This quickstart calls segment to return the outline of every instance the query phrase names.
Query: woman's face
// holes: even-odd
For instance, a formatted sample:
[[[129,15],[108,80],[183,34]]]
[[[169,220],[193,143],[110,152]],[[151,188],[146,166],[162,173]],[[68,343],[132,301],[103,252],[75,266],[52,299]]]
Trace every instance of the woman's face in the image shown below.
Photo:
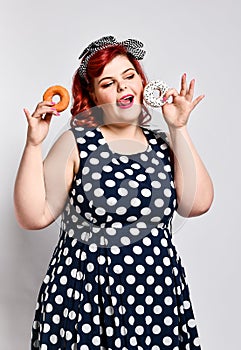
[[[101,107],[104,112],[104,123],[120,123],[127,122],[136,124],[142,108],[142,102],[143,84],[140,76],[136,71],[134,67],[127,57],[119,55],[106,65],[100,77],[94,78],[93,89],[91,96],[97,106]]]

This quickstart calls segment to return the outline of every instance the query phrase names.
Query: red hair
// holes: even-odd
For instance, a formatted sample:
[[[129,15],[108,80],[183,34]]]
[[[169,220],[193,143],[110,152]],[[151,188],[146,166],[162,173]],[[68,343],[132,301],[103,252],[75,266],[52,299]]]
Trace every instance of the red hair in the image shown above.
[[[136,71],[140,76],[143,83],[143,87],[147,84],[147,80],[143,70],[138,60],[137,60],[130,54],[126,50],[122,45],[118,45],[114,46],[111,46],[98,51],[89,60],[86,73],[87,81],[79,76],[78,70],[74,73],[72,90],[73,100],[73,104],[71,110],[72,117],[70,122],[71,126],[86,126],[95,127],[103,123],[102,116],[102,110],[99,108],[92,108],[96,106],[90,96],[90,92],[93,87],[93,79],[101,75],[106,64],[107,64],[118,55],[126,56],[133,65]],[[146,107],[144,105],[142,111],[139,117],[139,121],[140,125],[143,125],[151,119],[151,117]]]

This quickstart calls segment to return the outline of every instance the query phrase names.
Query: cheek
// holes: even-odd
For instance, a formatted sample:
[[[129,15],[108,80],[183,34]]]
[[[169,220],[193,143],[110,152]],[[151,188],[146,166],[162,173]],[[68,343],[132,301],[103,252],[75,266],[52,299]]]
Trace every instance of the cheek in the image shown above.
[[[97,104],[95,105],[99,105],[102,104],[105,99],[105,96],[103,94],[95,93],[94,98],[94,102]]]
[[[137,93],[142,94],[144,87],[142,82],[141,79],[138,79],[138,82],[136,82],[133,84],[135,87],[136,92],[139,92]]]
[[[105,92],[100,95],[99,96],[98,101],[101,103],[112,103],[114,98],[114,96],[111,90],[109,89],[108,93],[107,91]]]
[[[141,102],[143,94],[144,87],[143,86],[142,81],[141,81],[136,85],[135,86],[135,91],[137,95],[139,98],[139,102]]]

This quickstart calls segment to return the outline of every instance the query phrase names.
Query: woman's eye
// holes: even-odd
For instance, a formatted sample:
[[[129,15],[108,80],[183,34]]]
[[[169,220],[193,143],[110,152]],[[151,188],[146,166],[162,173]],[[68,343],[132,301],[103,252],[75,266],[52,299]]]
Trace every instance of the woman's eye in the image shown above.
[[[127,79],[133,79],[135,75],[134,73],[132,74],[127,76]]]
[[[106,88],[112,85],[113,82],[111,81],[101,86],[104,88]]]

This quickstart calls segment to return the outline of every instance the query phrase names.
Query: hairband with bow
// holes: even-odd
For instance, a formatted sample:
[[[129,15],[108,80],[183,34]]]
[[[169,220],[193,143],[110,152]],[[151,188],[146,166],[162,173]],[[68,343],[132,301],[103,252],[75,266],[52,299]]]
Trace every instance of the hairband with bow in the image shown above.
[[[114,46],[121,45],[126,48],[127,52],[131,54],[135,59],[139,60],[143,59],[144,56],[146,52],[142,49],[143,45],[143,43],[135,39],[128,39],[119,43],[114,36],[105,36],[93,42],[86,47],[79,57],[82,61],[78,70],[80,77],[85,79],[86,80],[87,80],[86,75],[87,66],[90,58],[97,52],[101,50],[110,46]]]

